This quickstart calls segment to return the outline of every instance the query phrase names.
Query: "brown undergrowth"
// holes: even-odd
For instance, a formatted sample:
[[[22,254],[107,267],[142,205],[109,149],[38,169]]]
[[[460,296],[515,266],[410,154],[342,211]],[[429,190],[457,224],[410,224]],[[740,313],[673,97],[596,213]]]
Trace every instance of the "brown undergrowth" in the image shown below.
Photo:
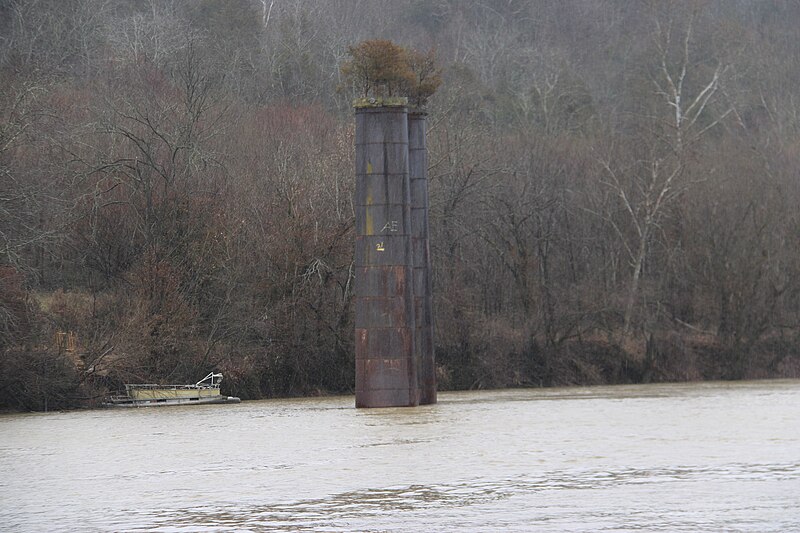
[[[224,392],[248,399],[352,392],[352,362],[344,345],[340,354],[326,358],[330,375],[340,375],[333,387],[311,376],[305,381],[317,386],[291,387],[299,372],[309,372],[280,352],[280,347],[266,347],[255,344],[236,350],[223,343],[210,350],[195,326],[197,322],[191,313],[146,313],[141,307],[149,300],[125,299],[110,293],[92,295],[84,292],[26,293],[19,279],[9,275],[5,280],[4,305],[9,314],[0,356],[0,408],[14,410],[47,410],[96,406],[107,393],[127,382],[192,382],[210,369],[225,373]],[[440,390],[460,390],[523,387],[580,386],[714,380],[800,378],[800,338],[779,332],[748,343],[704,333],[667,331],[620,340],[613,334],[584,335],[554,344],[525,333],[525,328],[498,321],[487,321],[474,328],[467,319],[461,328],[441,333],[437,348],[437,373]]]

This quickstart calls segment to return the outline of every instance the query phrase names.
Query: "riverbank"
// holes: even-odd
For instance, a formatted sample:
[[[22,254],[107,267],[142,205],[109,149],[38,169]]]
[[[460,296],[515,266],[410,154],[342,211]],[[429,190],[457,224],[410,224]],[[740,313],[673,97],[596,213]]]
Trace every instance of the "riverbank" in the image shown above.
[[[439,391],[632,384],[731,380],[800,379],[800,350],[790,339],[773,337],[744,346],[726,344],[708,335],[686,334],[682,335],[672,332],[638,341],[630,340],[620,344],[599,337],[574,340],[549,348],[530,342],[492,351],[478,345],[466,350],[443,346],[437,348],[437,373]],[[5,412],[40,411],[97,407],[105,396],[121,387],[126,376],[131,376],[130,362],[120,355],[114,355],[88,368],[81,354],[30,347],[7,348],[1,363],[0,409]],[[309,397],[353,393],[352,377],[342,381],[350,386],[332,388],[321,385],[299,389],[277,386],[276,382],[291,378],[284,363],[267,357],[238,356],[230,355],[217,363],[217,369],[224,373],[223,394],[254,400],[270,398]],[[330,372],[352,375],[352,362],[344,359]],[[145,376],[147,382],[163,382],[167,378],[152,374]]]
[[[615,343],[605,338],[593,338],[566,342],[557,347],[546,348],[531,342],[525,349],[498,354],[483,354],[473,358],[465,365],[457,354],[443,350],[437,352],[440,369],[440,389],[451,390],[529,386],[540,386],[544,387],[733,380],[764,379],[800,379],[800,346],[788,339],[770,338],[744,346],[724,342],[708,335],[668,333],[653,335],[639,341],[629,340],[624,343]]]

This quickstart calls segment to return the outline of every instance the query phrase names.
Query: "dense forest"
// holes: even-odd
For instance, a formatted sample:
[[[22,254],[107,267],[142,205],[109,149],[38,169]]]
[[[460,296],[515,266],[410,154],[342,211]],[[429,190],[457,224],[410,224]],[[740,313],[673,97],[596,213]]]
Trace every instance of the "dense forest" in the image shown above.
[[[388,39],[423,53],[434,49],[444,82],[429,104],[428,136],[437,369],[440,389],[800,376],[800,2],[794,1],[370,0],[137,0],[1,0],[0,5],[0,408],[49,409],[91,404],[124,382],[193,382],[212,370],[225,373],[224,392],[246,398],[348,392],[354,389],[353,279],[354,95],[340,71],[351,46],[365,39]]]

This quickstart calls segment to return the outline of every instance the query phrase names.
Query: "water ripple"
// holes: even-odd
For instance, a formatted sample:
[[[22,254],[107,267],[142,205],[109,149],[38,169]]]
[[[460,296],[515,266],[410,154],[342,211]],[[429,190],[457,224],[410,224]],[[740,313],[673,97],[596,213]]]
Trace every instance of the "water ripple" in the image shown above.
[[[359,531],[387,531],[422,530],[426,529],[424,516],[468,515],[467,508],[489,509],[499,501],[551,492],[567,494],[575,490],[584,491],[622,488],[632,485],[650,485],[664,492],[670,483],[724,482],[735,483],[800,480],[800,462],[780,464],[754,464],[736,463],[713,467],[682,466],[657,469],[624,469],[616,471],[552,472],[546,475],[532,476],[522,475],[496,480],[467,480],[460,483],[378,488],[341,493],[326,498],[267,505],[243,506],[232,505],[221,509],[210,509],[203,507],[157,511],[141,519],[147,524],[130,531],[219,531],[238,530],[267,531],[349,531],[355,526]],[[595,521],[607,519],[618,524],[608,530],[619,530],[622,521],[626,530],[713,531],[724,525],[724,515],[705,520],[696,518],[684,524],[664,515],[662,523],[644,520],[640,510],[626,508],[624,515],[614,512],[592,514]],[[727,530],[756,531],[765,530],[762,522],[743,517],[737,521],[738,527],[722,527]],[[537,517],[540,527],[559,519],[557,515],[542,514]],[[470,524],[461,524],[471,528],[481,528],[481,513],[477,512]],[[411,522],[386,519],[399,514],[409,517]],[[374,523],[386,524],[377,529],[370,529]],[[800,527],[799,520],[791,525]]]

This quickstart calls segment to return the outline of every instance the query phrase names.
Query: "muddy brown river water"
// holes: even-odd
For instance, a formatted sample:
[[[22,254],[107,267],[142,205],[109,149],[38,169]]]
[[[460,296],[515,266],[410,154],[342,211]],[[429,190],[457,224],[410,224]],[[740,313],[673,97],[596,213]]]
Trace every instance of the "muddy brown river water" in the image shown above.
[[[0,530],[28,532],[63,531],[606,531],[800,531],[800,381],[710,383],[442,393],[438,405],[406,409],[355,410],[352,397],[245,402],[239,405],[171,407],[0,416]]]

